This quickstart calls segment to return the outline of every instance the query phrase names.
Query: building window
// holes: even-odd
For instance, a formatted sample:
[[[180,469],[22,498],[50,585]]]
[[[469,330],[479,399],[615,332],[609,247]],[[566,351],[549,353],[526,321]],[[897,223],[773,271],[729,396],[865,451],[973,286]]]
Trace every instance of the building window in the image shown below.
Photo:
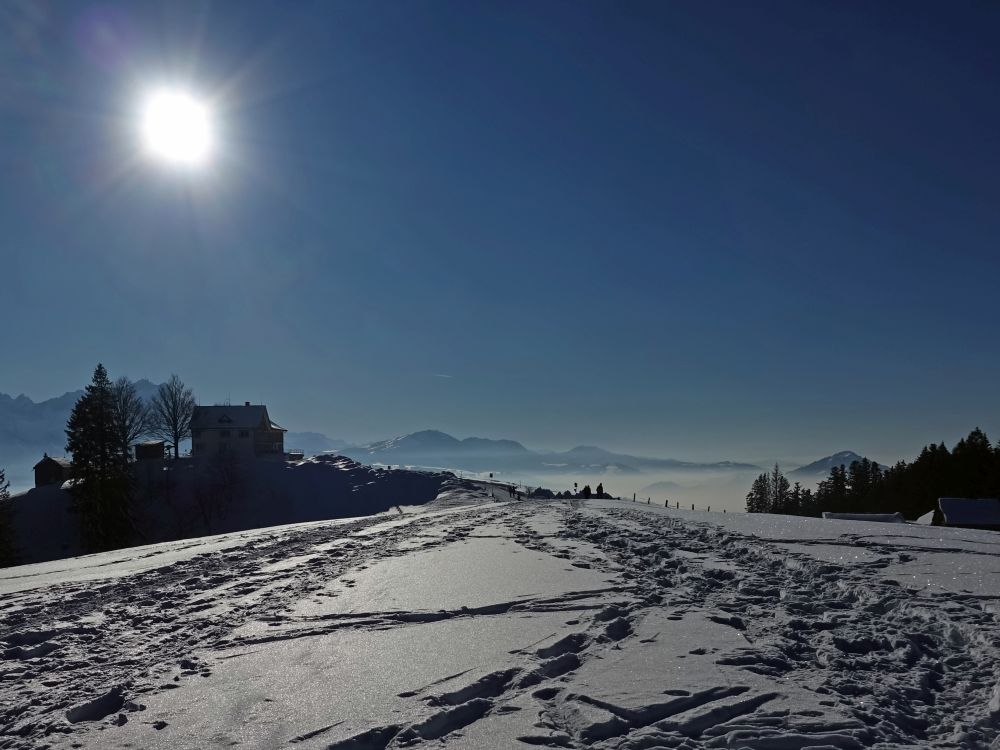
[[[249,438],[249,431],[245,430],[240,430],[239,433],[239,437],[242,438]]]
[[[228,430],[221,430],[219,434],[220,439],[221,438],[229,438],[230,436],[230,431]]]

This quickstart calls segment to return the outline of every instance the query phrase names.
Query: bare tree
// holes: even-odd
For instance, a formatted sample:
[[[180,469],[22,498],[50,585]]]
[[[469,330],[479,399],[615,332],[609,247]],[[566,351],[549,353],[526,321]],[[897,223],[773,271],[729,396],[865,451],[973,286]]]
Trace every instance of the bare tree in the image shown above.
[[[157,393],[151,400],[149,411],[149,425],[148,432],[172,443],[176,459],[179,455],[179,445],[181,441],[191,436],[191,421],[196,404],[191,389],[186,387],[176,374],[172,374],[168,381],[160,385]]]
[[[111,390],[112,412],[112,429],[120,447],[120,455],[127,458],[129,454],[131,445],[148,432],[148,409],[137,392],[134,384],[125,377],[121,377],[112,384]]]

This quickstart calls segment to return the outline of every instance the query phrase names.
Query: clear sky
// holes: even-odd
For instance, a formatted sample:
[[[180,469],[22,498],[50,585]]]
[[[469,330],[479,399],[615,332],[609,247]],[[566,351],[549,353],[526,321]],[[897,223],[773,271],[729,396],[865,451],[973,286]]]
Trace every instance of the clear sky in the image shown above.
[[[808,458],[848,448],[885,460],[911,455],[927,441],[955,440],[977,424],[1000,439],[1000,4],[988,2],[431,2],[52,2],[11,2],[0,5],[0,300],[0,391],[42,399],[86,384],[97,360],[117,374],[161,380],[177,371],[205,402],[259,400],[288,428],[362,441],[434,426],[458,434],[516,438],[536,448],[583,444],[696,459]],[[138,107],[145,92],[163,83],[186,86],[210,100],[218,121],[216,154],[201,170],[183,171],[149,161],[138,145]]]

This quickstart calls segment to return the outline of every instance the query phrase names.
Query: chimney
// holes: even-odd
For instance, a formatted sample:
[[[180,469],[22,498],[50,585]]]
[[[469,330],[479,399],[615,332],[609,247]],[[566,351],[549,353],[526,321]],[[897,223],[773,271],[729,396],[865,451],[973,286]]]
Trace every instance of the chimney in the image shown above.
[[[245,401],[245,406],[249,406],[251,405],[249,401]]]

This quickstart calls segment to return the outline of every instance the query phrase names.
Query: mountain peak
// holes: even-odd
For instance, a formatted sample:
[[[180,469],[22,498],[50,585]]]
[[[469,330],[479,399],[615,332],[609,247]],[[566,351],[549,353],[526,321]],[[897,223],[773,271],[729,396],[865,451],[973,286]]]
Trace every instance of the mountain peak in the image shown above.
[[[797,475],[799,476],[828,474],[833,467],[842,465],[847,466],[854,462],[863,460],[865,457],[853,451],[846,450],[821,458],[806,465],[789,472],[790,475]]]

